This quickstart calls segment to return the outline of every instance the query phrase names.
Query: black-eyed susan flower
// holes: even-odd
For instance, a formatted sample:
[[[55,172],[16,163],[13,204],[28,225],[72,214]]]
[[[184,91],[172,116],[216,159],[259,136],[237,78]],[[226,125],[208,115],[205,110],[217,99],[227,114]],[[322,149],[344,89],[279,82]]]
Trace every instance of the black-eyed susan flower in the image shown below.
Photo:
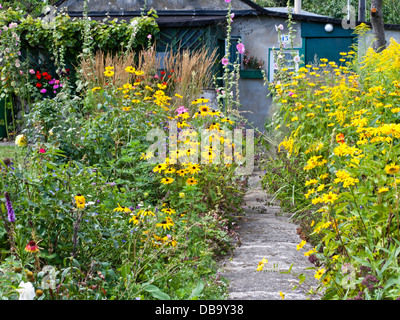
[[[118,211],[116,212],[121,212],[128,213],[132,212],[130,208],[128,207],[124,207],[119,205],[121,204],[118,204],[118,207],[113,210],[114,212]]]
[[[163,230],[168,229],[169,231],[170,227],[174,226],[173,220],[169,217],[166,217],[166,219],[160,223],[158,223],[157,222],[156,227],[161,227],[165,229]]]
[[[82,209],[85,207],[85,197],[80,194],[78,194],[74,197],[77,207],[77,208]]]
[[[199,182],[197,180],[192,177],[193,178],[189,178],[186,180],[186,184],[189,185],[195,185]]]
[[[129,223],[133,222],[132,223],[137,225],[139,224],[139,220],[137,216],[135,215],[133,215],[129,221]]]
[[[191,174],[195,174],[199,172],[200,170],[200,165],[198,164],[189,164],[186,168],[187,172],[189,172]]]
[[[174,168],[170,167],[168,168],[163,172],[166,174],[171,174],[175,172],[176,170]]]
[[[400,166],[399,166],[394,163],[390,163],[392,164],[387,165],[385,168],[386,173],[389,174],[394,174],[399,172],[400,168]]]
[[[142,217],[153,215],[151,216],[155,216],[154,212],[153,212],[150,210],[143,209],[139,211],[138,211],[137,215],[140,216],[144,216]]]
[[[163,208],[161,211],[167,214],[171,215],[176,213],[177,212],[173,209],[169,208]]]
[[[319,280],[325,272],[325,270],[326,269],[322,268],[318,270],[317,270],[314,276],[317,280]]]
[[[161,183],[166,185],[167,184],[171,184],[174,180],[173,178],[167,177],[168,178],[163,178],[161,179]]]
[[[166,164],[158,164],[154,169],[153,167],[153,172],[157,172],[161,173],[162,171],[166,169],[167,165],[166,167]]]

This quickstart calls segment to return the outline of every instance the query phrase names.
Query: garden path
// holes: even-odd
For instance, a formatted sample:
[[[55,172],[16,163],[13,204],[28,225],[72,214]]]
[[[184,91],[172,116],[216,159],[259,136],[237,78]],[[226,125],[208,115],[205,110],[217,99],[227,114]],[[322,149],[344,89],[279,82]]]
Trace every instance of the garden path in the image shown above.
[[[261,188],[261,181],[262,171],[254,171],[249,178],[249,187],[244,199],[245,216],[239,225],[240,245],[236,247],[231,257],[224,260],[221,275],[229,280],[228,300],[281,300],[280,291],[284,294],[284,300],[302,300],[311,299],[310,295],[305,294],[310,287],[303,289],[298,288],[292,291],[293,285],[298,284],[299,280],[293,274],[281,274],[280,271],[287,271],[293,263],[292,272],[297,274],[306,273],[312,284],[316,285],[313,276],[315,271],[304,269],[315,266],[310,263],[303,253],[313,248],[308,243],[299,251],[295,248],[301,241],[297,231],[298,226],[290,221],[288,215],[280,213],[280,207],[276,205],[265,205],[269,198],[268,194]],[[262,272],[256,270],[259,262],[265,257],[268,261]]]

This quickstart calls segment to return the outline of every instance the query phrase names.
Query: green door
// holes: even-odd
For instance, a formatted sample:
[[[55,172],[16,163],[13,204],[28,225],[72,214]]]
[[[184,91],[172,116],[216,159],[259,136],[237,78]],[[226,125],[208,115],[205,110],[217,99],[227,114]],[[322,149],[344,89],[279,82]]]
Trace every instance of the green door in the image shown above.
[[[338,61],[341,57],[339,53],[342,52],[347,52],[351,50],[351,46],[353,42],[353,38],[337,37],[326,37],[322,38],[306,38],[305,43],[305,60],[306,64],[314,63],[315,55],[319,59],[326,58],[330,61],[335,61],[339,65],[342,63]]]

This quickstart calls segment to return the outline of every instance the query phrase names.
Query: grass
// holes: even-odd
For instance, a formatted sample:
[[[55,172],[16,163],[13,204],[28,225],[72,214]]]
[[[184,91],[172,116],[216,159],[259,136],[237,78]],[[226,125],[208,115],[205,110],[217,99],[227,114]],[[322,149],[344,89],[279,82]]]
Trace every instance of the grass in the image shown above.
[[[0,159],[3,160],[6,158],[14,159],[13,160],[13,162],[17,161],[21,158],[23,154],[22,149],[17,147],[18,146],[11,145],[7,145],[5,146],[0,146]]]

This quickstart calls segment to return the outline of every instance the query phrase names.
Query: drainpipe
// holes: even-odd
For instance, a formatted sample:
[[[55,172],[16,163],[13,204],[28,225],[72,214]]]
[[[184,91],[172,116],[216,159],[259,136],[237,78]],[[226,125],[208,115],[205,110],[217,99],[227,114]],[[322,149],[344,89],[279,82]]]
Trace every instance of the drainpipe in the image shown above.
[[[358,20],[361,22],[365,22],[365,15],[366,5],[366,1],[364,0],[359,0]]]
[[[295,0],[294,5],[294,14],[301,14],[301,0]]]

